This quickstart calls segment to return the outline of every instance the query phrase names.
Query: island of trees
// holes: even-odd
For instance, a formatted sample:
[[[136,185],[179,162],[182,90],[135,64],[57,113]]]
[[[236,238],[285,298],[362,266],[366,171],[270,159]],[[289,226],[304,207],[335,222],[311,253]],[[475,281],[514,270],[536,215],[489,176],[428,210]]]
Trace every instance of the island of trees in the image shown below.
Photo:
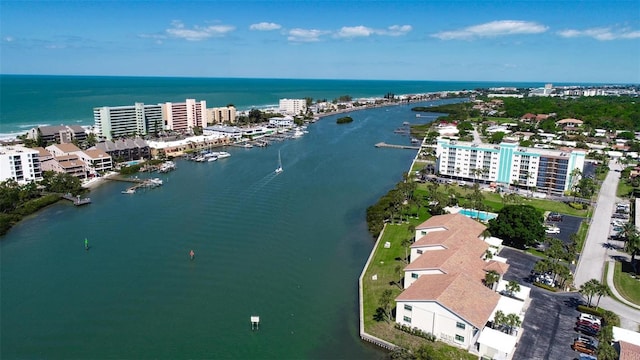
[[[352,122],[354,120],[351,117],[347,116],[343,117],[341,117],[337,119],[336,123],[339,124],[343,124]]]

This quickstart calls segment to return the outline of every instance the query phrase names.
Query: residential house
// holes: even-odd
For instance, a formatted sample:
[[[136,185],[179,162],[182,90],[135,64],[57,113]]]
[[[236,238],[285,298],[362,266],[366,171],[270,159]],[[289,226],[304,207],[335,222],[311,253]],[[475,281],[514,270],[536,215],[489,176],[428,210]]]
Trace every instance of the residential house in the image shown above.
[[[128,139],[106,140],[97,144],[91,149],[98,149],[103,151],[109,155],[117,162],[130,161],[144,159],[149,159],[151,155],[150,147],[146,141],[140,138],[130,139],[132,138],[126,138]]]
[[[27,133],[27,139],[37,140],[39,137],[44,144],[53,143],[70,143],[74,141],[82,141],[86,140],[87,136],[85,129],[83,127],[76,125],[66,126],[68,125],[62,125],[58,126],[40,126],[30,129]]]

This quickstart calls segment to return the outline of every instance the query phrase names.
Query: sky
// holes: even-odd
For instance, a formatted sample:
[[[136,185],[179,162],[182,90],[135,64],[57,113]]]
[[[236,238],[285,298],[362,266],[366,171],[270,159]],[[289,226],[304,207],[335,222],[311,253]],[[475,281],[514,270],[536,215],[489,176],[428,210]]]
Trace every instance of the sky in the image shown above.
[[[511,81],[640,84],[640,0],[559,0],[499,1],[491,0],[317,1],[40,1],[22,1],[0,0],[0,74],[15,74],[275,78],[474,81]]]

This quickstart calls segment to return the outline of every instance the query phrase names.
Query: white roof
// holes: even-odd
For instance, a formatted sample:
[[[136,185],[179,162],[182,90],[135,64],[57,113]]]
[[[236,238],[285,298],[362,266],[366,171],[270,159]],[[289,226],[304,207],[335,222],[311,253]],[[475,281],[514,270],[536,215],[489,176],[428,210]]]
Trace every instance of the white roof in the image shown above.
[[[520,284],[520,291],[515,293],[514,294],[515,297],[522,300],[525,300],[529,298],[529,296],[531,288]],[[508,283],[509,282],[505,280],[501,280],[498,284],[496,292],[506,291],[506,287]]]
[[[517,340],[515,336],[512,336],[497,330],[492,329],[486,326],[482,331],[478,339],[478,343],[482,344],[486,346],[497,350],[503,353],[510,354],[514,350]]]
[[[622,341],[636,345],[640,347],[640,333],[622,328],[613,326],[612,328],[613,332],[613,341],[617,342],[618,341]]]
[[[512,298],[505,296],[501,296],[496,307],[490,317],[491,320],[493,320],[497,311],[500,310],[506,315],[514,313],[518,315],[522,321],[524,316],[523,312],[524,302],[520,300]]]
[[[498,247],[502,246],[503,240],[496,237],[489,237],[483,240],[485,241],[485,242],[492,246]]]

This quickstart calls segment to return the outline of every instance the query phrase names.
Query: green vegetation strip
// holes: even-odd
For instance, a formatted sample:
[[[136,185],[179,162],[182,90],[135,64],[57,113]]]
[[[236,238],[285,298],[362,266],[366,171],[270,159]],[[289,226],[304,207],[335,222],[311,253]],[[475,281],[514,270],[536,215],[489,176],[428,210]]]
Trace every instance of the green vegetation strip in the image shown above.
[[[631,276],[631,272],[627,272],[623,271],[622,265],[620,262],[616,262],[614,272],[614,282],[616,289],[624,299],[640,306],[640,278]]]

